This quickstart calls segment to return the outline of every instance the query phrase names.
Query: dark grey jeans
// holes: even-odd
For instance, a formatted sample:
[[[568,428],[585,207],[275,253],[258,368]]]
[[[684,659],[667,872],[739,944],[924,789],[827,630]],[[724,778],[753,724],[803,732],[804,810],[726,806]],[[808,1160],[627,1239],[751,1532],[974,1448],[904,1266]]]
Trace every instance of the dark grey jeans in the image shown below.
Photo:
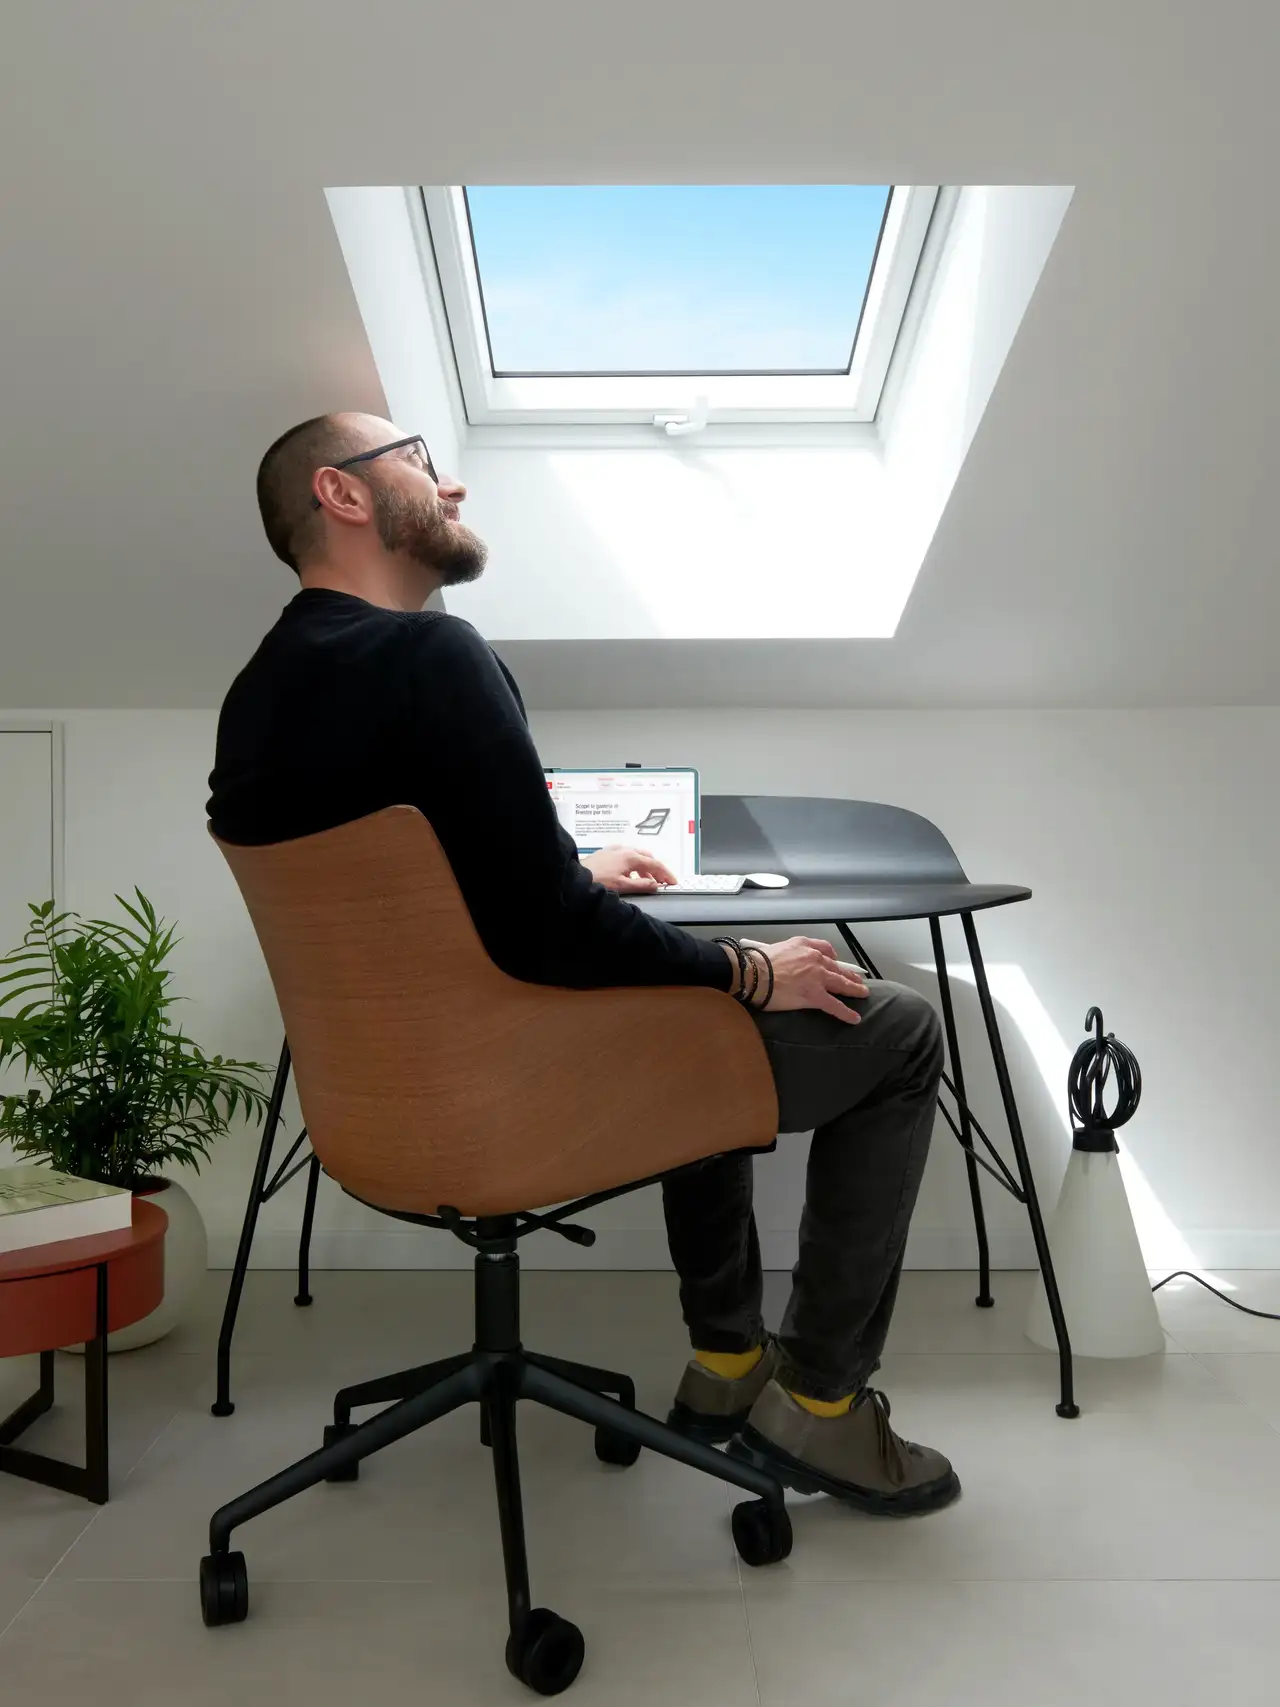
[[[854,1027],[816,1010],[756,1015],[776,1080],[782,1132],[813,1131],[793,1288],[779,1337],[783,1360],[782,1379],[790,1389],[817,1399],[836,1399],[863,1385],[878,1366],[896,1298],[906,1239],[930,1143],[943,1057],[942,1027],[932,1005],[916,992],[888,981],[869,980],[869,996],[853,1004],[863,1017]],[[664,1207],[671,1254],[680,1278],[682,1309],[695,1349],[725,1352],[749,1351],[762,1341],[762,1266],[752,1204],[753,1158],[742,1154],[716,1158],[663,1183]]]

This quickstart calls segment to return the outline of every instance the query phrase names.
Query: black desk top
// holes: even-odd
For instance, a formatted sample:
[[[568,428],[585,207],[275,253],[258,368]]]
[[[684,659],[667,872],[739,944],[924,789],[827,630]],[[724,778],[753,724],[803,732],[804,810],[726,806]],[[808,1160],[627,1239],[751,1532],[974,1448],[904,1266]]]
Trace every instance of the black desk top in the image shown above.
[[[744,927],[834,922],[851,923],[917,919],[983,910],[1029,899],[1031,890],[1021,886],[972,884],[965,881],[867,882],[830,880],[819,882],[794,882],[786,889],[743,888],[737,895],[684,895],[628,896],[629,901],[669,923],[682,926],[705,925]]]

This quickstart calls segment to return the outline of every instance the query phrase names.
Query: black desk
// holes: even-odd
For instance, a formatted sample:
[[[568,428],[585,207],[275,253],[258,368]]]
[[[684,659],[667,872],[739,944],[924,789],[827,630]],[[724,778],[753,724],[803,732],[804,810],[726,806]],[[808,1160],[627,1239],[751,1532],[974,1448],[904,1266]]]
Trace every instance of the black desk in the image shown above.
[[[1027,1209],[1059,1348],[1061,1389],[1057,1412],[1062,1417],[1076,1417],[1071,1350],[1043,1220],[973,919],[976,912],[1029,899],[1025,886],[970,884],[949,842],[933,824],[916,814],[880,803],[821,798],[712,795],[700,800],[703,872],[773,871],[792,878],[788,889],[745,889],[735,896],[663,896],[632,898],[635,904],[676,926],[716,926],[749,936],[754,928],[829,923],[837,928],[855,960],[873,977],[881,975],[851,929],[855,924],[928,919],[941,1001],[949,1067],[942,1080],[955,1110],[940,1099],[939,1109],[964,1151],[977,1240],[980,1307],[991,1307],[989,1248],[978,1169],[983,1169]],[[308,1177],[299,1251],[298,1305],[310,1305],[309,1252],[320,1167],[315,1156],[299,1153],[308,1139],[304,1128],[268,1179],[290,1061],[287,1039],[282,1048],[227,1298],[218,1346],[216,1415],[230,1415],[229,1376],[231,1343],[260,1207],[304,1168]],[[947,915],[961,918],[1014,1155],[1012,1170],[971,1111],[966,1096],[940,922]]]
[[[1012,886],[921,882],[893,885],[853,880],[793,881],[787,889],[745,888],[735,895],[697,895],[665,894],[649,897],[629,897],[637,906],[673,925],[734,927],[786,926],[817,922],[871,923],[921,919],[966,914],[1031,898],[1031,890]],[[703,858],[704,870],[717,870]]]

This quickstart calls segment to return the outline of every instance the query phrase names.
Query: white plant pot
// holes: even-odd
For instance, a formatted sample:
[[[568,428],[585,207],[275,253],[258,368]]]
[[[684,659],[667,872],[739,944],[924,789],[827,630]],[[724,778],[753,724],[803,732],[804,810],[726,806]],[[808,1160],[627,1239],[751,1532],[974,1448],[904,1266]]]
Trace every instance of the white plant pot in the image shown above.
[[[165,1211],[168,1221],[164,1245],[164,1298],[150,1315],[109,1335],[108,1350],[114,1352],[134,1349],[156,1342],[170,1333],[183,1319],[208,1268],[207,1234],[200,1212],[186,1190],[174,1181],[165,1179],[155,1188],[139,1193]],[[71,1352],[84,1352],[81,1345],[63,1348]]]

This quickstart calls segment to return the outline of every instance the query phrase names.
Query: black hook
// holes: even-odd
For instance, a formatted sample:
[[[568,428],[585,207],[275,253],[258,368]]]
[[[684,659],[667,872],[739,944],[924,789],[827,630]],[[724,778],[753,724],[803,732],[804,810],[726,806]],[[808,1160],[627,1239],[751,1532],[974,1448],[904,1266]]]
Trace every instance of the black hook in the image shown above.
[[[1085,1017],[1086,1038],[1076,1051],[1070,1067],[1068,1098],[1075,1130],[1073,1140],[1076,1149],[1116,1149],[1113,1128],[1125,1123],[1136,1110],[1141,1092],[1141,1073],[1133,1053],[1104,1030],[1103,1014],[1099,1006],[1091,1006]],[[1106,1113],[1105,1098],[1113,1070],[1117,1081],[1117,1107],[1111,1115]]]
[[[1092,1027],[1094,1034],[1094,1055],[1086,1075],[1086,1081],[1092,1088],[1092,1118],[1095,1124],[1102,1127],[1106,1122],[1104,1095],[1110,1072],[1110,1059],[1106,1049],[1103,1014],[1099,1006],[1094,1005],[1088,1011],[1085,1021],[1086,1033]]]

